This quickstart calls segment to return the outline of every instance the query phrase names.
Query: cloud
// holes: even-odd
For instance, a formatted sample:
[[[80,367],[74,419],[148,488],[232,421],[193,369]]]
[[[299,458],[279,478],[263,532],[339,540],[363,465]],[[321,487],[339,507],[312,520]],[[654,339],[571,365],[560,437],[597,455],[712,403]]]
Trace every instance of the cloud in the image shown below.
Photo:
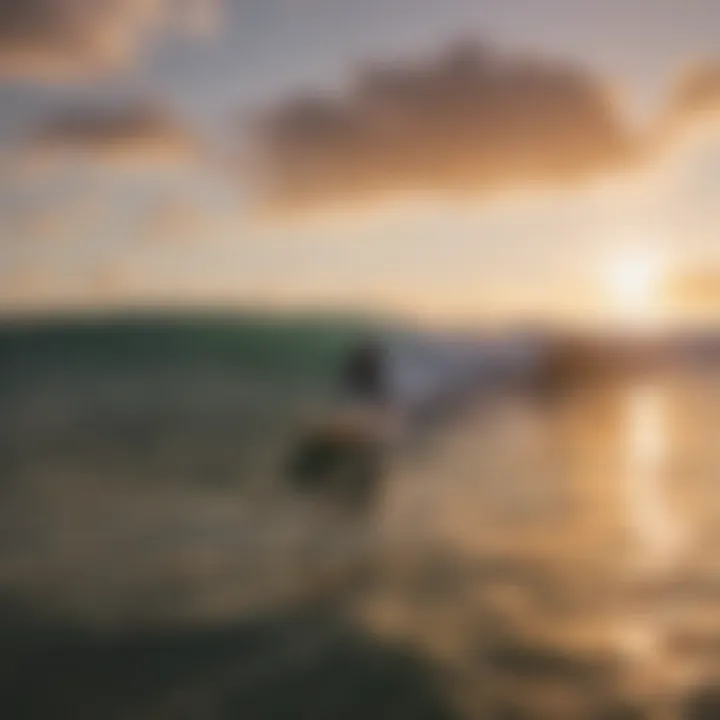
[[[710,62],[696,66],[682,76],[677,84],[673,93],[669,114],[674,119],[680,121],[689,119],[693,120],[702,115],[720,113],[720,61],[714,63]]]
[[[720,268],[711,266],[705,269],[687,273],[669,280],[665,289],[667,294],[671,299],[680,303],[684,306],[694,309],[711,309],[716,311],[720,304]]]
[[[631,163],[638,153],[638,143],[631,135],[608,91],[592,77],[561,64],[494,53],[474,44],[465,44],[416,65],[366,67],[343,97],[300,97],[266,111],[258,120],[256,136],[267,201],[274,209],[320,205],[337,201],[366,200],[404,191],[432,191],[488,194],[513,186],[572,182]]]
[[[120,108],[90,108],[78,109],[54,117],[32,138],[24,155],[31,165],[36,164],[42,167],[48,164],[53,165],[59,159],[77,160],[103,164],[146,168],[150,166],[191,162],[200,155],[200,144],[193,134],[168,112],[155,106],[140,105]]]
[[[163,30],[196,34],[209,29],[218,11],[221,0],[1,0],[0,5],[0,76],[51,79],[98,73],[127,66],[152,37]]]

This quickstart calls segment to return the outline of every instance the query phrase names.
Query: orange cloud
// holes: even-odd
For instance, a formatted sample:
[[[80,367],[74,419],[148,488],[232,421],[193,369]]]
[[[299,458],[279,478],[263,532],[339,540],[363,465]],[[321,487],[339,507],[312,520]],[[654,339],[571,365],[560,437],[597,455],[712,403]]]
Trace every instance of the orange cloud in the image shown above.
[[[720,267],[711,267],[711,268],[688,273],[672,279],[667,284],[665,290],[666,294],[671,300],[679,303],[684,307],[698,310],[709,309],[717,310],[720,306]]]
[[[671,113],[677,117],[693,117],[703,113],[720,111],[720,62],[698,65],[685,74],[677,84],[672,100]]]
[[[269,203],[276,208],[309,206],[340,200],[372,199],[383,194],[414,190],[490,193],[512,185],[574,182],[593,174],[630,163],[637,155],[637,144],[622,121],[607,90],[593,78],[565,66],[533,59],[505,57],[471,44],[462,46],[415,66],[379,66],[362,71],[345,97],[300,97],[273,109],[260,118],[257,136]]]
[[[260,115],[254,131],[265,203],[273,212],[361,203],[407,192],[459,193],[485,197],[510,188],[568,186],[606,173],[640,168],[668,149],[687,129],[720,109],[720,63],[707,63],[685,74],[670,95],[669,104],[644,131],[633,130],[609,90],[597,78],[571,66],[535,58],[508,56],[469,42],[417,64],[371,66],[358,73],[347,92],[339,97],[301,95]]]
[[[163,29],[192,32],[209,26],[222,0],[1,0],[0,5],[0,76],[46,79],[91,74],[125,66],[131,62],[149,39]]]

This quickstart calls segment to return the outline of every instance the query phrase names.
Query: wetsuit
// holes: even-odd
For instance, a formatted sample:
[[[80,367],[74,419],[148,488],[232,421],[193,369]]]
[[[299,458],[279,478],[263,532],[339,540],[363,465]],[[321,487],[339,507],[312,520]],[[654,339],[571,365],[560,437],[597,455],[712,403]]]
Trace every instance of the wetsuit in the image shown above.
[[[358,348],[352,353],[345,366],[342,378],[342,385],[343,395],[354,401],[382,404],[388,400],[388,391],[383,349],[377,343],[366,343]]]

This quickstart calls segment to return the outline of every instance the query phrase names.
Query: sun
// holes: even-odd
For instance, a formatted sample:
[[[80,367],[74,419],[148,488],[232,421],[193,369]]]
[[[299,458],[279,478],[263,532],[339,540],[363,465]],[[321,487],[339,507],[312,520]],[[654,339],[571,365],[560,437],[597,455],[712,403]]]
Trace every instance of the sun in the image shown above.
[[[620,253],[605,264],[602,281],[605,295],[615,322],[623,324],[642,325],[653,324],[658,321],[661,311],[661,287],[664,275],[664,264],[660,256],[649,251],[636,251]]]

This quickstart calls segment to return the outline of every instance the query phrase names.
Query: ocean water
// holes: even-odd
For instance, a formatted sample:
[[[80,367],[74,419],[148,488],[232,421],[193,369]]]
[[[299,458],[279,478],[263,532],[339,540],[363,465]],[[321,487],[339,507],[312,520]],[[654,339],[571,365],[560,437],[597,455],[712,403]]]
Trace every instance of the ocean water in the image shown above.
[[[463,709],[461,717],[585,718],[590,717],[692,718],[718,716],[717,677],[720,642],[718,534],[720,451],[716,438],[720,377],[675,373],[633,381],[583,387],[559,403],[539,405],[529,398],[500,398],[445,435],[419,468],[414,465],[389,488],[380,526],[390,566],[387,586],[376,593],[376,622],[396,637],[412,638],[442,666],[452,668],[452,684]]]
[[[2,369],[0,547],[0,712],[8,718],[650,718],[720,718],[720,553],[720,442],[720,373],[696,370],[584,385],[553,401],[517,392],[478,398],[468,412],[392,453],[373,506],[359,511],[322,494],[298,494],[283,475],[284,460],[302,430],[330,402],[332,369],[356,334],[325,325],[266,329],[264,325],[167,327],[129,324],[109,329],[7,329],[0,339]]]

